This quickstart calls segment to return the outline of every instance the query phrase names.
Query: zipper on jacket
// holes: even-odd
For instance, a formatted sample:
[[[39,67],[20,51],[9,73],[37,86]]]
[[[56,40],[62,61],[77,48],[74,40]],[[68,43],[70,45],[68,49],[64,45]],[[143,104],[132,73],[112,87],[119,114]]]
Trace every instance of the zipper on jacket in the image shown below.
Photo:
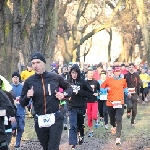
[[[44,82],[43,76],[41,74],[42,82],[43,89],[44,95],[44,112],[46,115],[46,92]]]

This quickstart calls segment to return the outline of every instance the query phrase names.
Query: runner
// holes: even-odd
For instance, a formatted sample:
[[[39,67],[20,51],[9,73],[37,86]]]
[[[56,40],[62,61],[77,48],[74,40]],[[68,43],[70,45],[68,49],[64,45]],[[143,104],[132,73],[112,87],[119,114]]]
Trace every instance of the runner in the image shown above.
[[[94,94],[90,96],[92,97],[89,100],[88,98],[87,107],[87,112],[88,122],[89,132],[90,130],[88,137],[92,137],[93,135],[93,129],[92,122],[94,119],[96,123],[95,126],[97,129],[98,127],[98,101],[97,97],[100,90],[100,86],[97,80],[94,80],[92,79],[93,75],[93,71],[92,69],[88,69],[87,74],[87,80],[85,80],[89,83],[93,90]]]
[[[139,75],[134,72],[134,67],[135,67],[133,63],[130,63],[129,66],[129,73],[128,73],[123,77],[125,78],[127,83],[128,91],[131,95],[131,97],[127,99],[127,118],[129,119],[131,115],[131,111],[132,112],[131,125],[133,128],[135,125],[135,119],[137,112],[137,97],[138,99],[137,91],[140,85],[141,86],[142,86],[142,82],[139,76]]]
[[[93,79],[95,80],[99,80],[100,78],[100,74],[103,69],[103,67],[102,63],[99,63],[97,66],[97,68],[93,75]]]
[[[15,104],[17,109],[16,116],[16,124],[12,124],[13,132],[14,135],[16,131],[16,143],[14,147],[17,148],[21,147],[20,146],[20,144],[23,132],[24,132],[25,122],[25,107],[22,107],[19,102],[19,101],[21,94],[21,93],[23,86],[19,81],[20,77],[20,74],[18,72],[14,72],[12,75],[12,90],[15,95]]]
[[[125,64],[121,64],[121,74],[124,75],[128,73],[128,69],[127,71]]]
[[[23,82],[32,75],[36,73],[35,72],[32,68],[32,65],[30,61],[27,65],[27,69],[21,72],[21,79]]]
[[[62,76],[52,73],[47,72],[46,69],[46,64],[45,57],[39,52],[35,52],[31,57],[32,66],[36,73],[32,76],[27,79],[24,84],[20,100],[20,105],[25,106],[29,103],[30,99],[31,98],[32,98],[34,107],[35,109],[35,114],[36,114],[34,118],[35,126],[35,130],[37,134],[38,139],[40,142],[44,150],[58,150],[59,148],[60,141],[63,128],[63,122],[64,118],[62,113],[60,112],[59,107],[59,100],[65,99],[63,98],[66,97],[70,97],[72,93],[72,89],[69,83],[65,82]],[[63,88],[64,92],[63,93],[59,92],[58,91],[59,87]]]
[[[5,133],[4,118],[6,116],[14,116],[15,112],[14,114],[14,108],[11,103],[7,96],[3,91],[3,90],[0,89],[0,150],[8,150],[7,138],[7,134]]]
[[[74,64],[71,69],[69,73],[70,74],[70,78],[68,81],[71,85],[73,89],[73,93],[71,97],[68,102],[69,120],[70,127],[69,132],[69,145],[72,145],[72,150],[74,150],[77,144],[78,144],[77,138],[77,134],[78,132],[79,140],[79,144],[82,144],[84,140],[84,121],[86,106],[86,98],[90,98],[93,93],[92,89],[88,83],[80,77],[80,70],[78,65],[76,64]]]
[[[101,86],[100,90],[100,96],[98,96],[98,108],[100,116],[100,126],[103,127],[105,122],[105,129],[108,130],[108,109],[106,105],[108,90],[104,88],[103,89]],[[103,70],[101,72],[101,79],[99,80],[98,81],[100,85],[100,87],[105,80],[106,80],[106,72],[107,71]]]
[[[35,74],[35,72],[32,68],[32,65],[30,61],[27,65],[27,69],[21,72],[21,76],[22,84],[26,81],[25,80],[34,74]],[[32,112],[34,112],[34,107],[32,101],[32,99],[31,99],[28,105],[27,106],[26,108],[25,106],[25,110],[29,118],[32,118],[33,116]]]
[[[142,95],[142,100],[143,100],[142,104],[145,104],[146,100],[147,102],[147,97],[146,99],[148,92],[148,88],[149,76],[146,72],[145,68],[142,68],[141,74],[140,75],[140,79],[141,79],[143,83],[143,87],[141,87],[140,92]]]
[[[121,136],[122,124],[122,118],[124,111],[124,91],[126,95],[130,94],[127,92],[127,87],[125,79],[119,77],[120,73],[120,69],[119,68],[115,68],[114,71],[114,76],[113,78],[109,78],[104,81],[101,86],[103,88],[107,88],[108,90],[108,101],[107,99],[106,104],[108,107],[108,111],[110,118],[110,123],[112,126],[111,130],[112,134],[115,134],[116,132],[116,140],[115,144],[118,145],[122,144],[121,143],[120,136]]]
[[[107,73],[106,78],[114,77],[113,76],[113,71],[111,67],[108,67],[107,69]]]

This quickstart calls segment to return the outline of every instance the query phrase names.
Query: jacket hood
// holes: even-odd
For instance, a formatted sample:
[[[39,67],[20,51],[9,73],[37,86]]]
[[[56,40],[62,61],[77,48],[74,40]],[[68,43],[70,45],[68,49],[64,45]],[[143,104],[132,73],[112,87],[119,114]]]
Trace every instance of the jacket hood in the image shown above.
[[[70,77],[71,76],[71,72],[72,70],[76,70],[76,71],[78,74],[77,78],[80,78],[80,70],[78,65],[76,64],[74,64],[71,68],[70,72],[69,73]]]

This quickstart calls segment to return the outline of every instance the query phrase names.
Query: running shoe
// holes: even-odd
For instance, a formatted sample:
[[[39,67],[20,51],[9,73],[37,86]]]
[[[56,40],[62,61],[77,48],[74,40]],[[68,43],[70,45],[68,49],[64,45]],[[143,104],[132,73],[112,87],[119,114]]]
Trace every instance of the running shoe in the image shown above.
[[[111,129],[111,133],[114,134],[116,134],[116,127],[112,127]]]
[[[129,119],[131,114],[132,113],[127,113],[127,119]]]
[[[116,138],[115,146],[116,145],[121,145],[121,143],[120,138]]]
[[[145,101],[146,103],[148,100],[146,96]]]
[[[108,130],[108,124],[106,124],[105,127],[106,130]]]
[[[134,128],[135,128],[135,124],[131,124],[131,127]]]
[[[100,126],[103,127],[104,125],[104,124],[103,120],[100,120]]]
[[[99,124],[97,123],[95,123],[95,129],[98,129]]]
[[[64,124],[64,130],[67,130],[67,124]]]
[[[78,144],[81,145],[82,145],[82,144],[84,141],[84,137],[79,136],[79,140]]]
[[[93,137],[93,132],[90,132],[88,136],[89,137]]]
[[[143,101],[142,104],[145,105],[145,101]]]
[[[74,144],[71,148],[71,150],[75,150],[75,146]]]

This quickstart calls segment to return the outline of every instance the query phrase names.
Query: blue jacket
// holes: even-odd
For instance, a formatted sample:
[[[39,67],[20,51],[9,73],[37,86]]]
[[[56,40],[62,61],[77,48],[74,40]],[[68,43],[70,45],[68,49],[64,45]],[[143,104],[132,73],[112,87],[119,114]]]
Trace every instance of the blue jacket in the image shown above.
[[[107,95],[108,93],[108,89],[106,88],[100,88],[100,95]],[[103,82],[102,80],[98,80],[98,81],[100,85],[100,87]],[[99,94],[97,98],[100,99],[100,98]]]
[[[22,92],[23,85],[19,83],[18,85],[11,84],[13,88],[12,89],[12,90],[16,97],[21,96],[21,92]],[[22,107],[20,104],[16,104],[17,110],[16,116],[20,116],[25,115],[25,107]]]

